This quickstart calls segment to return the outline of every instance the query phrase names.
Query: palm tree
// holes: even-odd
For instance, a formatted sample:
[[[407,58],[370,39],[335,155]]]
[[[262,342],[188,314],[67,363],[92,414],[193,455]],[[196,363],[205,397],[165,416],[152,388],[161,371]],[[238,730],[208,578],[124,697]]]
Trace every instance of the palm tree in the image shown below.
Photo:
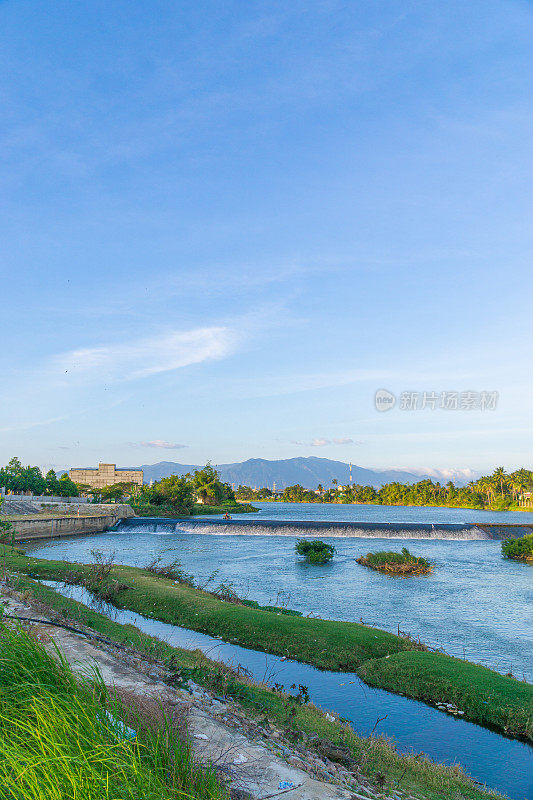
[[[508,487],[509,479],[505,471],[504,467],[498,467],[494,472],[492,477],[496,485],[500,487],[501,496],[504,497],[504,487]]]
[[[478,488],[480,492],[485,494],[487,498],[487,504],[490,505],[492,496],[494,492],[494,487],[491,479],[487,477],[481,477],[477,483]]]

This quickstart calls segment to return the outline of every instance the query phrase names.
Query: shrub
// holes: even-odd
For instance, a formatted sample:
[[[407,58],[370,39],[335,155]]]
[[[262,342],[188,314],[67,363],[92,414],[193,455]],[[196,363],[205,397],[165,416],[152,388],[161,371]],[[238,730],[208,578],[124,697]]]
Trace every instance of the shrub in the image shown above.
[[[508,539],[502,542],[502,553],[504,557],[516,560],[527,561],[533,561],[533,533],[516,539]]]
[[[325,564],[331,560],[336,551],[335,547],[320,540],[309,540],[301,539],[296,542],[295,550],[298,555],[303,556],[308,563],[315,564]]]
[[[194,588],[195,586],[194,576],[185,572],[180,561],[176,559],[168,564],[161,564],[161,557],[156,557],[151,563],[143,568],[158,577],[170,579]]]

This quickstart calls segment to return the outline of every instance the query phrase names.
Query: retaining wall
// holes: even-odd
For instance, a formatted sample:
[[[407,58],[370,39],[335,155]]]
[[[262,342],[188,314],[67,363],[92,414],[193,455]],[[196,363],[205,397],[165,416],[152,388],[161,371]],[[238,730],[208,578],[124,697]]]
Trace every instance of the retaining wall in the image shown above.
[[[68,516],[51,518],[26,516],[22,519],[13,520],[12,523],[15,530],[15,541],[19,542],[29,540],[45,538],[51,538],[101,532],[109,529],[126,516],[132,516],[134,512],[130,509],[131,514],[120,513],[117,508],[117,513],[96,514],[92,515],[86,514],[78,516]]]

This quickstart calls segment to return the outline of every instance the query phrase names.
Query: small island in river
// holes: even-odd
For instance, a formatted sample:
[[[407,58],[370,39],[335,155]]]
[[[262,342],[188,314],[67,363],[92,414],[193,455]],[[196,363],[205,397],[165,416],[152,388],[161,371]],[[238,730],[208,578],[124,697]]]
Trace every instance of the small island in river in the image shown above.
[[[408,549],[404,547],[401,552],[391,551],[381,551],[374,553],[370,553],[357,559],[357,563],[377,571],[387,574],[403,576],[422,575],[430,574],[433,570],[433,565],[424,558],[415,556],[410,553]]]

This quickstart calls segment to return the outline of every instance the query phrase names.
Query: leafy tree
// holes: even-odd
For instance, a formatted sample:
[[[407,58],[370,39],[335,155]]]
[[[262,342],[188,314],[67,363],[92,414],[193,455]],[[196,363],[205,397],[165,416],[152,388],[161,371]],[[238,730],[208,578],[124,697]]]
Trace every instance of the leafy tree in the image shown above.
[[[104,502],[113,500],[114,501],[122,499],[126,496],[130,497],[132,490],[132,483],[120,482],[102,488],[99,491],[101,498]]]
[[[529,562],[533,562],[533,533],[516,539],[508,539],[502,542],[502,554],[507,558]]]
[[[494,484],[500,488],[501,497],[503,497],[505,492],[504,491],[508,486],[509,480],[504,468],[499,466],[494,472],[492,477],[493,477]]]
[[[58,495],[62,497],[75,497],[79,496],[79,492],[77,487],[75,483],[69,477],[68,473],[64,473],[58,481],[59,487]]]
[[[224,489],[217,472],[208,461],[203,469],[195,471],[192,477],[192,483],[196,491],[198,498],[208,505],[219,505],[224,498]]]
[[[50,469],[46,474],[45,478],[46,484],[46,493],[51,496],[58,496],[60,487],[58,479],[56,474],[54,470]]]
[[[148,493],[153,498],[152,502],[160,505],[166,503],[170,503],[178,510],[189,514],[194,504],[194,489],[190,481],[185,477],[181,477],[177,475],[173,475],[163,479],[154,485]]]

